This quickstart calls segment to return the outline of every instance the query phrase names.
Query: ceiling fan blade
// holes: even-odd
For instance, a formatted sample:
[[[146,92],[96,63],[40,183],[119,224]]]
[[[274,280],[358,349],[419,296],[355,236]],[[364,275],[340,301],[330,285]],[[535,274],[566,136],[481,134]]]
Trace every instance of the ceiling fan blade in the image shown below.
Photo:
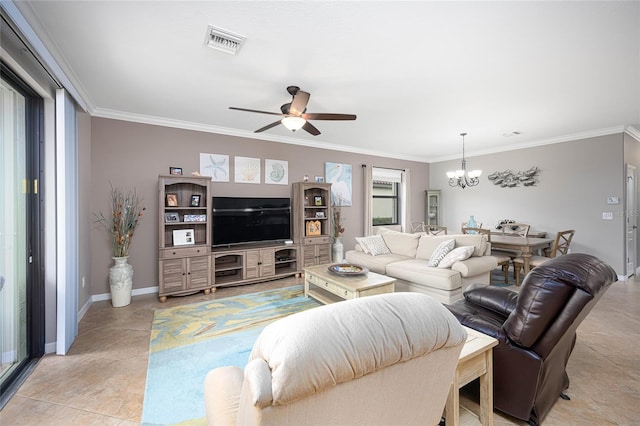
[[[254,133],[262,132],[269,129],[281,124],[281,121],[279,120],[275,122],[274,122],[263,127],[259,129],[254,131]]]
[[[306,113],[301,115],[303,119],[310,120],[356,120],[357,115],[353,114],[347,114],[325,113]]]
[[[241,111],[258,113],[265,114],[282,116],[284,114],[273,112],[264,111],[258,110],[250,109],[235,107],[229,107],[229,109],[233,110],[237,110]]]
[[[290,114],[299,116],[299,115],[303,114],[305,110],[310,97],[310,94],[299,89],[294,96],[290,106],[289,112]]]
[[[321,133],[317,128],[307,121],[303,126],[302,129],[315,136],[320,135]]]

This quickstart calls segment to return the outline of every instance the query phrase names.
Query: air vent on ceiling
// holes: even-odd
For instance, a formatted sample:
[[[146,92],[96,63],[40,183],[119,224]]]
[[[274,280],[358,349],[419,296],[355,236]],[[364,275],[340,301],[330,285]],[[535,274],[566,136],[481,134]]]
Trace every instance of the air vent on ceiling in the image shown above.
[[[246,39],[246,37],[220,28],[209,25],[207,29],[207,33],[204,44],[211,48],[235,55]]]

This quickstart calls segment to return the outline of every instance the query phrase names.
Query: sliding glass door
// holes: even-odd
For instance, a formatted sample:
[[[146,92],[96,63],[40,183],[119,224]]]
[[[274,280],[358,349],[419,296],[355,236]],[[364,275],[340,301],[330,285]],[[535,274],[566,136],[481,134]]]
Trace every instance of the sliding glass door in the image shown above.
[[[43,284],[39,271],[41,242],[39,237],[40,221],[40,206],[38,190],[40,133],[42,118],[42,100],[35,96],[3,64],[0,85],[0,287],[0,395],[6,394],[35,357],[41,356],[44,350],[44,313],[41,308],[43,300]]]

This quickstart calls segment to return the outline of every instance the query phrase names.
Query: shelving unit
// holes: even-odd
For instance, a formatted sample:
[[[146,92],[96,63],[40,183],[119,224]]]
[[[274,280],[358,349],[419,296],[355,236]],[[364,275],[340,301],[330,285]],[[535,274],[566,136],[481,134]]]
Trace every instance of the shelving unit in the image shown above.
[[[300,276],[302,270],[298,255],[300,247],[296,245],[274,244],[254,245],[232,249],[224,248],[214,248],[212,256],[213,260],[214,287],[246,284],[280,278],[292,275]]]
[[[428,225],[441,225],[440,210],[440,202],[441,190],[426,190],[426,204],[425,208],[426,214],[425,223]]]
[[[187,177],[171,175],[160,175],[158,180],[159,194],[159,300],[164,303],[169,295],[184,295],[203,290],[207,294],[212,290],[211,269],[211,213],[208,207],[208,202],[211,198],[210,177]]]
[[[331,246],[332,240],[331,233],[332,219],[331,196],[331,184],[325,183],[297,182],[292,185],[293,229],[293,242],[301,245],[303,267],[321,264],[327,264],[331,262]]]

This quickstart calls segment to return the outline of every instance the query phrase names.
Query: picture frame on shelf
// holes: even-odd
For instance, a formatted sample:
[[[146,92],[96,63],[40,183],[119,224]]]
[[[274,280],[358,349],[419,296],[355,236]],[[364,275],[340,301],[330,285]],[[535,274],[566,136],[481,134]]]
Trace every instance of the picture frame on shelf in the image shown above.
[[[178,207],[178,197],[177,193],[167,193],[166,196],[166,206],[171,207]]]
[[[206,222],[207,215],[205,214],[199,214],[191,215],[185,214],[183,220],[185,222]]]
[[[195,195],[195,194],[191,196],[190,206],[193,207],[200,207],[200,202],[201,196],[199,195]]]
[[[165,215],[165,223],[175,223],[180,221],[178,212],[166,212]]]
[[[321,235],[321,224],[320,222],[316,220],[316,221],[311,220],[306,222],[306,236],[317,236]]]
[[[325,217],[325,213],[323,212],[316,212],[315,214],[315,218],[319,218],[324,219]]]
[[[323,201],[322,196],[314,196],[314,205],[317,206],[321,206],[323,205]]]
[[[169,174],[172,175],[183,175],[183,169],[180,167],[169,167]]]
[[[315,182],[318,183],[324,183],[324,177],[320,176],[315,176]]]
[[[176,246],[190,245],[194,245],[195,243],[194,229],[182,229],[178,230],[173,230],[173,245]]]

